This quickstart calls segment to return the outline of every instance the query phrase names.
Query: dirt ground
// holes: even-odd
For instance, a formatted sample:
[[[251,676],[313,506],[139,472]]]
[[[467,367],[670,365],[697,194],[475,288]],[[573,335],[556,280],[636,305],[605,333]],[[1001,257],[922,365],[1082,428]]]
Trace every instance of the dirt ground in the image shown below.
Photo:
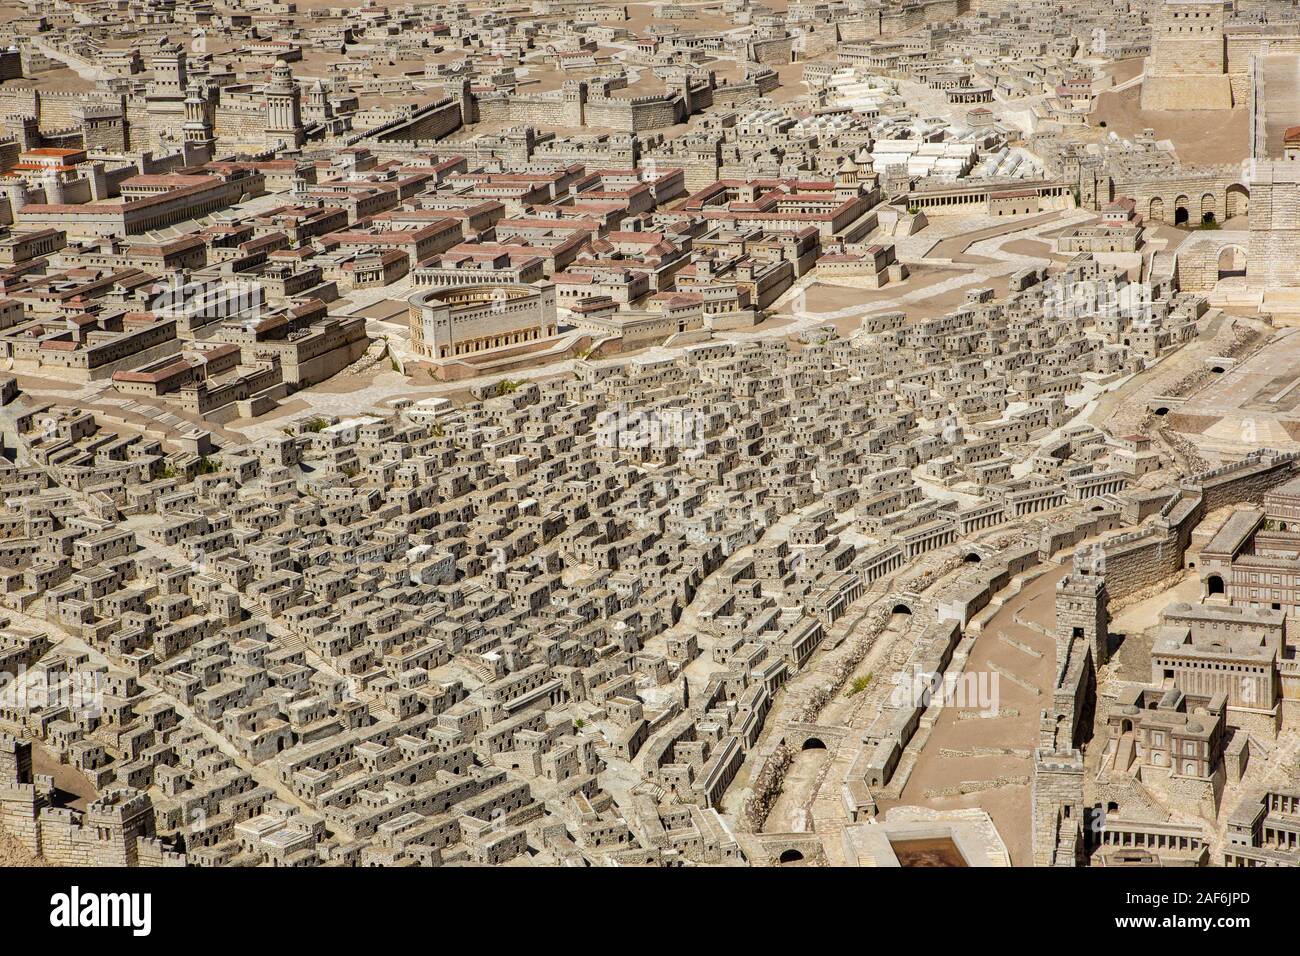
[[[388,299],[384,299],[370,304],[358,310],[354,314],[376,319],[391,319],[395,317],[404,317],[408,310],[407,303]]]
[[[1145,63],[1145,57],[1136,58],[1114,62],[1107,68],[1107,72],[1112,76],[1117,85],[1135,77],[1143,71]]]
[[[33,855],[15,839],[4,832],[0,830],[0,868],[15,867],[30,867],[47,865],[40,858]]]
[[[896,298],[900,291],[912,291],[940,283],[955,276],[963,274],[962,270],[920,266],[915,268],[906,283],[888,286],[877,290],[820,282],[813,282],[805,292],[803,308],[812,313],[830,312],[855,306],[873,305]],[[782,308],[779,314],[791,314],[794,310],[793,301]]]
[[[998,260],[966,253],[967,249],[976,242],[1024,230],[1061,217],[1061,211],[1050,211],[1031,217],[1014,217],[1009,221],[952,236],[942,240],[929,249],[926,256],[936,258],[949,258],[956,262],[972,264],[991,264]]]
[[[1190,164],[1215,164],[1240,162],[1248,156],[1250,111],[1245,105],[1227,111],[1144,111],[1140,109],[1141,84],[1122,91],[1102,93],[1097,99],[1096,109],[1088,117],[1089,124],[1099,129],[1104,121],[1104,132],[1112,131],[1129,140],[1147,128],[1153,129],[1158,139],[1168,139],[1173,143],[1180,159]]]
[[[1031,239],[1019,239],[1006,243],[1003,248],[1008,252],[1018,255],[1046,258],[1053,254],[1052,246],[1047,243]]]
[[[1005,297],[1008,285],[1006,277],[982,278],[959,269],[922,265],[911,267],[911,275],[905,282],[888,285],[882,289],[871,289],[816,281],[806,289],[801,308],[812,315],[826,313],[825,324],[834,327],[840,335],[847,336],[857,331],[861,325],[863,314],[870,310],[879,311],[881,306],[893,306],[906,313],[908,324],[929,320],[959,307],[965,302],[967,293],[975,288],[992,288],[996,297]],[[963,276],[969,280],[955,288],[945,289],[922,300],[898,301],[900,295],[924,290]],[[756,331],[775,328],[790,321],[788,317],[796,311],[796,299],[784,304],[776,315],[755,326]],[[862,311],[846,315],[834,314],[859,307]]]
[[[61,794],[63,805],[79,811],[84,811],[88,803],[97,797],[97,793],[88,779],[76,769],[68,765],[59,763],[52,753],[37,744],[33,749],[33,773],[39,775],[47,775],[53,778],[55,787]]]

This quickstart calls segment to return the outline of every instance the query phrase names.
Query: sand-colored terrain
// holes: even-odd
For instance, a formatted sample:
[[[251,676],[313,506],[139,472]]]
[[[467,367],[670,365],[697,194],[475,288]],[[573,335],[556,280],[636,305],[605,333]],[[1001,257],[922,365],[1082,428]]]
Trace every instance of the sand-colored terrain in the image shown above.
[[[1131,139],[1147,128],[1154,130],[1158,139],[1171,140],[1182,162],[1193,164],[1226,164],[1239,163],[1248,155],[1250,112],[1244,104],[1229,111],[1145,111],[1140,108],[1141,84],[1117,92],[1106,92],[1098,96],[1096,107],[1088,118],[1089,124],[1105,133],[1114,132],[1123,138]]]
[[[948,237],[936,243],[928,252],[928,256],[934,258],[948,258],[955,262],[971,264],[989,264],[997,261],[986,257],[976,256],[966,252],[968,248],[979,241],[1026,230],[1061,217],[1061,211],[1052,211],[1032,217],[1014,217],[1011,221],[997,223],[988,227]]]
[[[31,867],[48,865],[44,861],[30,853],[24,846],[4,831],[0,829],[0,868],[15,867]]]
[[[43,746],[38,745],[33,747],[33,774],[51,776],[54,782],[57,798],[62,805],[80,811],[84,811],[88,803],[95,799],[97,793],[90,781],[77,769],[67,764],[60,763],[55,756]]]

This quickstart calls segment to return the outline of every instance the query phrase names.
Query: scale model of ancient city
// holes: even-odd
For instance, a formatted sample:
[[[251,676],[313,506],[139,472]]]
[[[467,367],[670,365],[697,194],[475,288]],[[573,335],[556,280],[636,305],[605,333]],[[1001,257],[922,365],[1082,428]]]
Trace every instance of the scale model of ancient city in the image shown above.
[[[0,864],[11,866],[1300,866],[1300,6],[1292,0],[459,0],[338,6],[323,0],[0,0]]]

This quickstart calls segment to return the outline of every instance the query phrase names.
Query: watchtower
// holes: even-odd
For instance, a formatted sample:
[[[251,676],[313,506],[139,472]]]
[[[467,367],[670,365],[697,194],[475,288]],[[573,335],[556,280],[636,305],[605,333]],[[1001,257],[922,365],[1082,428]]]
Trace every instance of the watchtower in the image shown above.
[[[106,791],[88,805],[83,824],[96,833],[100,866],[137,866],[137,839],[155,837],[155,816],[150,796],[130,788],[120,788]]]
[[[1108,595],[1104,578],[1096,573],[1075,570],[1059,581],[1056,590],[1056,635],[1058,664],[1067,658],[1070,644],[1077,640],[1091,648],[1094,665],[1100,667],[1108,661]]]
[[[1142,86],[1141,105],[1142,110],[1184,110],[1229,109],[1233,106],[1231,83],[1226,71],[1225,4],[1220,0],[1166,0],[1156,11]]]

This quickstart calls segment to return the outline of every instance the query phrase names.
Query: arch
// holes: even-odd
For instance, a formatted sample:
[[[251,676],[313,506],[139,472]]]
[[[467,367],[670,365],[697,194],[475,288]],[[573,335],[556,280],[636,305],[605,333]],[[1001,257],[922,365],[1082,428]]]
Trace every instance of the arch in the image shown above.
[[[962,560],[966,563],[980,563],[982,559],[981,555],[977,552],[972,551],[966,554]]]
[[[1228,186],[1225,195],[1225,208],[1224,213],[1226,219],[1247,215],[1249,204],[1249,189],[1244,185],[1235,183]]]
[[[1221,595],[1226,593],[1223,577],[1217,574],[1211,574],[1206,579],[1207,595]]]
[[[1222,374],[1225,370],[1222,366],[1216,365],[1211,368],[1212,373],[1218,374]]]
[[[1164,416],[1168,414],[1170,410],[1168,407],[1161,406],[1155,409],[1154,414],[1158,416]]]
[[[1203,223],[1212,223],[1216,221],[1217,209],[1217,204],[1213,193],[1206,193],[1201,196],[1200,211],[1200,221]]]
[[[783,865],[791,864],[802,861],[805,858],[799,850],[791,848],[786,850],[779,855],[778,862]]]
[[[1090,512],[1100,512],[1105,510],[1104,506],[1100,504],[1097,504],[1090,507]]]
[[[1224,246],[1220,251],[1217,260],[1217,274],[1219,279],[1235,276],[1245,276],[1247,272],[1247,252],[1241,246],[1234,244]]]
[[[1109,801],[1106,806],[1107,813],[1118,813],[1119,809],[1119,804],[1115,801]],[[1130,730],[1131,728],[1131,722],[1126,722],[1130,724]]]
[[[1188,222],[1190,213],[1189,209],[1190,203],[1189,197],[1185,195],[1179,195],[1175,201],[1174,225],[1186,224]]]
[[[913,613],[909,606],[900,602],[895,605],[891,613],[894,614],[902,614],[910,616]]]
[[[802,751],[817,750],[827,750],[826,745],[822,739],[814,736],[806,739],[801,748]]]
[[[1149,209],[1149,219],[1156,221],[1164,221],[1164,203],[1162,198],[1156,197],[1150,200]]]

